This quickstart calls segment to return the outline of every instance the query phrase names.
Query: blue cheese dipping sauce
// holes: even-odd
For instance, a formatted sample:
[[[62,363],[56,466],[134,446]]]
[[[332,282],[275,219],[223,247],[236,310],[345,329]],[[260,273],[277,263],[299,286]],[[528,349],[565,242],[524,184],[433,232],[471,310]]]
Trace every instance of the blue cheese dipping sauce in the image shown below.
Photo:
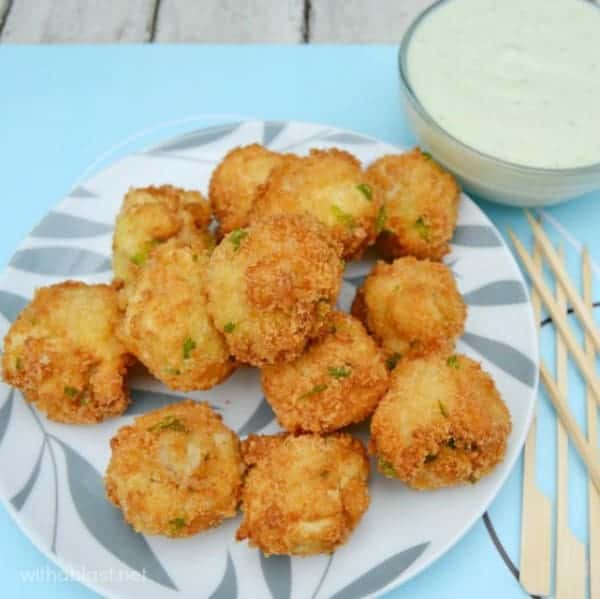
[[[585,0],[449,0],[430,13],[415,30],[408,51],[408,77],[415,93],[425,109],[449,133],[477,150],[516,164],[545,168],[568,168],[600,163],[600,8]]]
[[[505,203],[530,206],[556,202],[600,188],[600,6],[585,0],[442,0],[421,15],[408,31],[402,43],[400,61],[402,87],[408,116],[418,141],[475,193]]]

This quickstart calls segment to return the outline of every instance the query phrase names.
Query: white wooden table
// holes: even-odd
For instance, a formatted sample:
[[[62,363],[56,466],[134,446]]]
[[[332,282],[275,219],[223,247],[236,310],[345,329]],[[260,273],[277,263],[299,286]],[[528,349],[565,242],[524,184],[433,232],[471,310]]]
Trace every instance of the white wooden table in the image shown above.
[[[0,43],[145,43],[143,42],[250,43],[399,43],[401,36],[414,17],[435,0],[0,0]]]

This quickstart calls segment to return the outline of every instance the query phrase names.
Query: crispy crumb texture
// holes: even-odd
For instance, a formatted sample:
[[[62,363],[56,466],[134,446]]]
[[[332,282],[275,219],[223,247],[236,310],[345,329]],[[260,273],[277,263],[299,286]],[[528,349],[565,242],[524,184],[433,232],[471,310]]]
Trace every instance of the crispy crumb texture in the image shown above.
[[[267,555],[274,554],[307,555],[331,552],[346,541],[368,507],[369,499],[367,484],[369,465],[364,448],[360,442],[344,433],[329,436],[305,435],[250,436],[242,444],[243,457],[249,469],[242,496],[243,521],[236,535],[238,540],[248,539],[250,545],[259,548]]]
[[[487,474],[503,459],[511,426],[510,415],[491,378],[478,363],[463,355],[442,356],[434,355],[427,358],[401,362],[393,372],[390,389],[377,408],[372,419],[370,451],[378,457],[379,470],[386,476],[395,477],[416,489],[432,489],[464,483],[474,483]]]
[[[115,331],[121,319],[116,290],[110,285],[90,285],[74,281],[66,282],[38,289],[32,301],[22,312],[9,330],[4,340],[3,377],[5,381],[21,390],[26,398],[53,420],[66,423],[89,424],[122,414],[129,404],[129,394],[124,381],[128,366],[134,361],[117,337]]]
[[[120,429],[111,441],[112,456],[105,475],[106,496],[121,510],[126,521],[139,533],[172,537],[185,537],[218,525],[225,519],[236,516],[244,468],[236,435],[222,423],[221,417],[205,403],[184,400],[136,418],[133,424]]]

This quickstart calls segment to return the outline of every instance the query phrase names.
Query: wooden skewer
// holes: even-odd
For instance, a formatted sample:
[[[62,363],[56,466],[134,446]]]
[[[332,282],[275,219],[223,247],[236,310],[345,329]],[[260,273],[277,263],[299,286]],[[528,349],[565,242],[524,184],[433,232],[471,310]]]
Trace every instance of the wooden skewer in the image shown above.
[[[560,392],[553,378],[549,372],[546,366],[542,361],[540,365],[540,375],[546,389],[555,409],[563,423],[582,459],[586,465],[590,476],[596,488],[600,492],[600,460],[598,456],[598,452],[590,446],[584,436],[580,431],[577,423],[572,416],[564,398]]]
[[[542,493],[537,484],[536,471],[537,419],[534,415],[525,444],[524,457],[522,506],[520,575],[519,579],[522,586],[530,595],[543,596],[550,596],[551,588],[551,504],[549,499]],[[536,322],[540,322],[541,307],[539,295],[533,288],[531,296]],[[541,268],[541,255],[536,243],[534,250],[533,259],[537,268]]]
[[[597,351],[600,351],[600,332],[593,318],[585,306],[584,302],[570,281],[569,276],[564,265],[561,261],[557,253],[543,229],[528,211],[525,211],[535,239],[538,243],[543,255],[549,263],[556,278],[560,285],[563,289],[586,332],[590,337]]]
[[[509,235],[522,262],[528,272],[533,284],[550,314],[556,327],[563,338],[579,369],[593,393],[595,399],[600,405],[600,381],[596,373],[569,327],[566,317],[560,310],[541,274],[535,267],[531,258],[518,238],[509,230]]]
[[[590,598],[597,599],[600,595],[600,494],[590,480],[588,484],[588,501],[589,559],[590,585]],[[589,253],[585,248],[582,255],[583,298],[589,314],[593,314],[592,295],[592,277]],[[589,389],[586,394],[588,442],[595,448],[598,438],[597,409]],[[590,337],[586,335],[585,344],[586,355],[592,368],[595,366],[595,354],[593,344]]]
[[[584,546],[572,533],[569,526],[569,511],[568,486],[569,482],[568,463],[568,436],[560,419],[557,424],[557,493],[555,591],[555,599],[585,599],[586,593],[585,583],[586,575],[585,550]],[[568,397],[568,354],[563,338],[557,333],[556,338],[556,375],[557,387],[564,398]],[[556,300],[563,315],[567,310],[567,298],[563,287],[557,284],[556,293]],[[561,246],[559,250],[560,264],[564,265],[564,250]]]

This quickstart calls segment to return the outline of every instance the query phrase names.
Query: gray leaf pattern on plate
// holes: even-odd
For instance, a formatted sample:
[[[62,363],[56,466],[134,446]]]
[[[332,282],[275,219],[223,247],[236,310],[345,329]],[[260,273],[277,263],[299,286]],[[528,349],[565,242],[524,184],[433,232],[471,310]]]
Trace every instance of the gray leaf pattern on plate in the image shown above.
[[[210,599],[237,599],[237,579],[234,565],[229,550],[227,553],[227,563],[225,572],[219,585],[214,592],[210,595]]]
[[[270,406],[264,397],[263,397],[259,405],[247,421],[238,431],[238,436],[243,437],[260,430],[272,422],[276,418]]]
[[[286,126],[286,122],[273,121],[269,121],[264,124],[263,141],[263,146],[269,146],[280,133],[284,130]]]
[[[196,147],[205,145],[222,139],[233,133],[240,125],[240,123],[234,123],[223,125],[200,129],[176,138],[168,142],[153,147],[149,152],[166,152],[182,150],[188,150]]]
[[[522,284],[516,280],[500,280],[485,285],[469,292],[463,296],[464,301],[469,305],[478,306],[495,306],[522,303],[527,302],[527,297]]]
[[[345,277],[345,281],[349,282],[357,288],[361,287],[363,284],[368,275],[368,274],[364,275],[361,275],[353,277]]]
[[[420,557],[430,543],[423,543],[395,554],[370,570],[336,593],[331,599],[359,599],[369,594],[379,590],[394,580]]]
[[[23,487],[11,500],[13,507],[18,511],[20,511],[25,503],[31,492],[39,475],[43,456],[46,445],[46,439],[42,443],[33,469],[28,479]]]
[[[339,143],[345,144],[362,145],[370,145],[374,143],[374,141],[365,137],[365,136],[353,134],[351,133],[342,132],[338,133],[334,133],[323,137],[324,140]]]
[[[535,382],[535,377],[536,367],[532,360],[522,353],[513,347],[499,341],[467,332],[462,335],[461,340],[474,349],[488,360],[512,376],[526,385],[533,387]]]
[[[66,214],[55,212],[49,212],[46,216],[33,230],[31,236],[51,238],[79,238],[92,237],[106,234],[112,232],[113,228],[112,226],[82,218]]]
[[[111,270],[111,260],[91,250],[66,247],[41,247],[19,250],[10,261],[10,266],[27,272],[44,275],[71,276],[85,275],[96,273],[107,272]]]
[[[260,562],[263,575],[271,594],[272,599],[288,599],[291,595],[292,582],[291,577],[291,560],[289,556],[285,555],[274,555],[267,557],[260,551]]]
[[[470,247],[489,248],[496,247],[501,247],[501,242],[498,238],[492,227],[485,225],[458,225],[455,230],[451,245]]]
[[[87,188],[83,186],[77,186],[69,193],[69,197],[73,197],[77,198],[86,199],[98,198],[98,195]]]
[[[64,450],[67,465],[68,481],[73,502],[82,521],[93,537],[111,553],[130,567],[163,586],[177,590],[174,583],[154,554],[144,536],[135,532],[131,527],[124,522],[121,512],[106,500],[102,477],[88,461],[58,438],[54,437]]]
[[[13,322],[29,302],[29,300],[19,295],[6,291],[0,290],[0,312],[9,322]]]
[[[0,444],[1,444],[8,428],[12,413],[14,391],[15,390],[11,389],[6,400],[0,409]]]

